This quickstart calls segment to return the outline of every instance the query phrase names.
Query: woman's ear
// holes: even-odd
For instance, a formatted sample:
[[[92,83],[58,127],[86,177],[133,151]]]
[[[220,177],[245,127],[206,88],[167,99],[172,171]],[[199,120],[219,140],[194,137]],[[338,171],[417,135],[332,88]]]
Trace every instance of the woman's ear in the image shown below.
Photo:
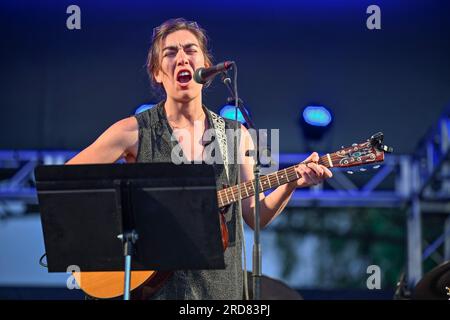
[[[162,84],[162,74],[161,70],[159,70],[155,72],[154,71],[153,75],[156,82],[160,84],[161,82]]]
[[[205,68],[207,68],[211,67],[211,65],[208,61],[208,60],[205,59]]]

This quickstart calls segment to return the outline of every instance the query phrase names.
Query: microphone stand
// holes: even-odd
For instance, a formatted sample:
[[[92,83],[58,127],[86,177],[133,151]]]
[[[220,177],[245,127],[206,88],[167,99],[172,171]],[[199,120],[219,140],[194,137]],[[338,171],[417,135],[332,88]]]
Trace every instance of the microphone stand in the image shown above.
[[[254,155],[255,157],[254,169],[253,167],[255,186],[254,184],[255,196],[254,228],[253,260],[252,267],[253,300],[261,300],[261,288],[262,266],[262,254],[260,238],[260,201],[259,197],[260,189],[260,168],[261,166],[259,154],[259,133],[254,123],[243,106],[243,101],[237,97],[237,93],[231,84],[231,80],[226,72],[222,72],[222,81],[228,89],[232,98],[228,98],[229,103],[234,100],[236,109],[236,120],[237,118],[237,110],[240,110],[243,117],[248,126],[256,132],[256,142]],[[237,143],[235,143],[235,150],[237,150]],[[237,156],[237,151],[234,152]],[[240,170],[239,166],[237,170]]]

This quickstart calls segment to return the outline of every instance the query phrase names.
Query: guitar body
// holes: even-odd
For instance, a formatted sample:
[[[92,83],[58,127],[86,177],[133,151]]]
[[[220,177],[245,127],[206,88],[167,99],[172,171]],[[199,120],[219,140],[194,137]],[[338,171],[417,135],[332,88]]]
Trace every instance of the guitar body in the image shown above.
[[[74,272],[73,274],[77,283],[84,292],[88,295],[96,298],[105,299],[116,298],[123,295],[124,291],[124,276],[125,272],[121,271],[115,272]],[[130,290],[134,290],[149,281],[156,276],[158,272],[154,271],[131,271],[131,279]]]

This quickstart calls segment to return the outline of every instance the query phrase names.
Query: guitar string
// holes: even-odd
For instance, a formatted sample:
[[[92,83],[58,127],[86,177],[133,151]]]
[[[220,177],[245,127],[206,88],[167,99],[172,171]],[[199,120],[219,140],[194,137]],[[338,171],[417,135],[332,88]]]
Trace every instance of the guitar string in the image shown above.
[[[274,173],[262,176],[260,182],[261,186],[261,192],[265,191],[271,188],[288,183],[295,180],[299,179],[299,178],[293,169],[301,164],[307,164],[313,161],[303,162],[299,164],[278,171]],[[247,195],[248,193],[247,189],[252,188],[250,194],[244,197],[245,198],[249,197],[254,195],[254,180],[252,180],[240,184],[240,185],[233,186],[219,191],[219,202],[224,203],[222,193],[225,192],[228,197],[228,188],[230,195],[234,201],[226,201],[227,204],[237,201],[236,198],[239,194],[243,194],[242,190],[244,187]],[[318,164],[327,165],[328,161],[327,156],[323,156],[319,158]],[[342,159],[342,157],[337,155],[334,153],[330,155],[331,161]],[[279,175],[282,171],[286,171],[286,180],[281,174],[281,178]],[[269,187],[262,185],[261,182],[265,183],[269,182]],[[262,180],[265,179],[265,182]]]
[[[299,165],[297,165],[278,171],[278,172],[262,176],[260,181],[261,187],[262,192],[271,188],[284,184],[291,182],[300,178],[293,169]],[[226,201],[226,205],[235,201],[236,201],[236,196],[240,195],[238,190],[243,188],[247,189],[251,188],[251,191],[249,195],[244,197],[246,198],[254,195],[254,179],[246,182],[227,188],[223,190],[219,191],[219,199],[223,204],[223,198],[222,193],[224,192],[228,199],[229,200],[228,194],[230,195],[234,201],[230,201]],[[282,171],[286,171],[287,174],[285,174],[286,178],[283,178],[283,173],[277,180],[277,175],[279,175]],[[278,180],[283,181],[278,184]],[[269,183],[269,187],[267,187],[267,182]],[[244,194],[241,190],[240,194]]]
[[[266,175],[261,176],[260,185],[262,192],[268,189],[296,180],[300,178],[297,174],[294,169],[301,164],[307,164],[314,161],[310,161],[306,162],[303,162],[276,172]],[[247,195],[246,197],[254,196],[254,180],[251,180],[219,191],[218,196],[220,202],[224,203],[223,198],[223,191],[228,198],[228,190],[234,201],[236,201],[236,195],[242,194],[242,190],[244,187]],[[329,165],[328,156],[329,156],[333,163],[337,160],[342,160],[341,156],[337,155],[337,152],[333,152],[335,153],[325,155],[320,157],[317,163],[325,166],[329,168],[328,163]],[[282,171],[285,171],[286,178],[283,178],[283,174],[279,176]],[[250,194],[247,193],[249,188],[252,188]],[[269,187],[267,189],[267,182],[269,183]],[[231,203],[229,200],[225,203]],[[261,184],[262,181],[265,185],[265,186]],[[265,182],[262,180],[265,179]]]

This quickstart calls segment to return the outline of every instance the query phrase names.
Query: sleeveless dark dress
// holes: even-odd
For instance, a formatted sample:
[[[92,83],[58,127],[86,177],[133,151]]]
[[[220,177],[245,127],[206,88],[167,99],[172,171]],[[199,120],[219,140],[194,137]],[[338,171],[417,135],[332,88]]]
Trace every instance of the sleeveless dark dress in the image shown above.
[[[240,232],[240,222],[237,216],[236,205],[232,205],[225,214],[229,235],[229,247],[224,251],[226,270],[188,270],[176,271],[163,286],[148,299],[175,299],[180,300],[225,299],[243,299],[243,285],[241,248],[242,242]],[[137,158],[137,162],[172,162],[171,157],[172,149],[179,143],[171,140],[172,130],[167,121],[164,108],[164,100],[154,107],[135,116],[138,122],[139,130],[139,144]],[[216,182],[219,190],[224,185],[234,185],[237,165],[228,164],[228,177],[223,164],[213,164],[216,175]],[[214,128],[211,111],[204,107],[207,116],[208,128]],[[228,141],[228,159],[237,159],[233,155],[232,141]],[[225,129],[233,129],[235,122],[225,119]],[[216,144],[214,152],[221,152],[217,138],[210,141]],[[179,155],[185,159],[182,153]]]

